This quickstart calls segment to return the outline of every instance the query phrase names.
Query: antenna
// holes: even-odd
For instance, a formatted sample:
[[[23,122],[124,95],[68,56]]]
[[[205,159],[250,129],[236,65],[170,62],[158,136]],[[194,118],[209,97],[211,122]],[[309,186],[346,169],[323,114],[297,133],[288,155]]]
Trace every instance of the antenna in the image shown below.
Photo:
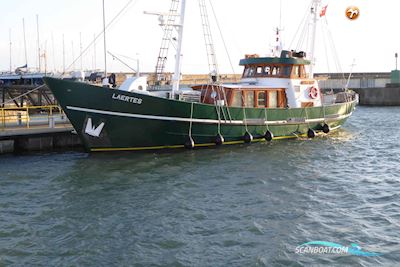
[[[36,15],[37,27],[37,38],[38,54],[38,69],[40,73],[41,71],[41,58],[40,47],[40,43],[39,26],[39,17],[40,16]]]
[[[396,69],[397,71],[398,69],[398,54],[396,51],[395,55]],[[11,42],[10,40],[10,44],[11,46]]]
[[[27,62],[27,51],[26,42],[25,27],[25,22],[23,17],[23,30],[24,44],[25,60],[26,69],[28,65]]]
[[[282,0],[280,0],[280,10],[279,25],[279,29],[282,29]]]

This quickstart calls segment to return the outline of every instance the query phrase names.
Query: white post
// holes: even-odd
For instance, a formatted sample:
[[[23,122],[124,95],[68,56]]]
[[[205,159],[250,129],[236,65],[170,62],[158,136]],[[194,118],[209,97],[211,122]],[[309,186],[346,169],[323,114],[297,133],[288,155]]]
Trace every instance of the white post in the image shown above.
[[[318,8],[321,1],[322,0],[314,0],[314,2],[312,6],[312,10],[311,10],[313,18],[313,28],[311,44],[310,55],[311,64],[310,65],[310,78],[313,78],[314,73],[315,57],[315,43],[316,39],[317,23]]]
[[[180,81],[181,69],[181,56],[182,42],[184,26],[185,12],[186,0],[182,0],[181,5],[180,18],[180,22],[178,28],[178,41],[176,55],[175,69],[173,79],[173,85],[171,94],[170,98],[174,98],[175,94],[175,92],[179,90]]]

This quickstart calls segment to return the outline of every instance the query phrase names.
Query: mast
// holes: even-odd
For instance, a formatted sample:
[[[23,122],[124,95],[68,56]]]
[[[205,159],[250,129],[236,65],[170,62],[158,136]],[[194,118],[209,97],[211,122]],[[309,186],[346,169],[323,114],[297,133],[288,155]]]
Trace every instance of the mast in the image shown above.
[[[173,85],[171,94],[171,98],[174,98],[175,94],[175,92],[179,90],[180,81],[181,67],[181,56],[183,32],[184,26],[185,12],[186,0],[182,0],[181,5],[180,18],[180,22],[178,26],[178,40],[176,52],[176,58],[174,74],[173,79]]]
[[[105,78],[107,78],[107,56],[106,39],[106,31],[105,14],[105,0],[102,0],[103,6],[103,30],[104,48],[104,60],[105,66],[104,68]]]
[[[321,0],[313,0],[313,3],[311,9],[312,21],[313,21],[312,25],[313,27],[311,39],[310,58],[311,62],[310,67],[310,78],[313,78],[314,73],[315,57],[315,43],[316,39],[317,23],[317,11]]]
[[[9,62],[10,64],[10,73],[12,73],[12,47],[11,32],[11,27],[9,30],[9,50],[10,56],[9,54],[10,60],[9,58],[10,62]]]
[[[211,81],[214,83],[218,82],[219,78],[219,73],[217,59],[213,40],[209,22],[206,4],[206,0],[199,0],[200,13],[202,24],[204,40],[207,54],[207,59],[209,68],[209,72],[211,77]]]
[[[23,17],[23,31],[24,45],[25,59],[25,63],[27,69],[27,52],[26,41],[25,26],[25,22]]]
[[[37,29],[37,38],[38,54],[38,71],[41,72],[41,58],[40,47],[40,43],[39,26],[39,17],[40,16],[36,15]]]

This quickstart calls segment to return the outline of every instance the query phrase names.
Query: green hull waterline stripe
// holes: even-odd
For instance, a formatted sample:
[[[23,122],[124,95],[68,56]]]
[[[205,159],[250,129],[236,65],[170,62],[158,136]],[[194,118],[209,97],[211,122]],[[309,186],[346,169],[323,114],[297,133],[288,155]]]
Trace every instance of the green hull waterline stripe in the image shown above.
[[[67,109],[76,111],[114,116],[115,116],[154,120],[171,121],[188,122],[210,124],[215,124],[238,125],[254,125],[258,126],[265,125],[295,125],[313,123],[325,122],[342,120],[347,118],[351,116],[352,112],[342,115],[338,115],[334,117],[330,116],[326,118],[306,119],[302,121],[290,120],[270,121],[266,121],[262,119],[249,119],[245,121],[243,120],[233,120],[229,121],[221,120],[221,121],[210,119],[204,119],[172,117],[162,116],[147,115],[126,113],[117,112],[101,110],[84,108],[79,107],[67,106]]]

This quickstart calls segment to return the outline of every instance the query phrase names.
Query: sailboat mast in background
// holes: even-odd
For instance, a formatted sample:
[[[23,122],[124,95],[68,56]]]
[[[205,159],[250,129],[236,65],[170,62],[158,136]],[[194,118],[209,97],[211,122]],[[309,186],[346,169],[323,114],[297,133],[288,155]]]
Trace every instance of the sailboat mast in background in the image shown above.
[[[39,26],[39,17],[40,16],[36,15],[37,29],[37,40],[38,56],[38,72],[41,72],[41,60],[40,43]]]
[[[103,30],[104,48],[104,65],[105,63],[104,70],[104,83],[102,84],[106,85],[108,84],[107,73],[107,56],[106,39],[106,26],[105,17],[106,19],[105,12],[105,0],[102,1],[103,5]]]
[[[25,60],[25,64],[26,68],[28,67],[27,60],[27,50],[26,41],[25,26],[25,22],[24,17],[22,21],[23,23],[23,32],[24,46]]]
[[[9,59],[10,63],[9,61],[10,67],[9,65],[10,71],[11,74],[12,72],[12,46],[11,31],[11,27],[9,30],[9,57],[10,57]]]

